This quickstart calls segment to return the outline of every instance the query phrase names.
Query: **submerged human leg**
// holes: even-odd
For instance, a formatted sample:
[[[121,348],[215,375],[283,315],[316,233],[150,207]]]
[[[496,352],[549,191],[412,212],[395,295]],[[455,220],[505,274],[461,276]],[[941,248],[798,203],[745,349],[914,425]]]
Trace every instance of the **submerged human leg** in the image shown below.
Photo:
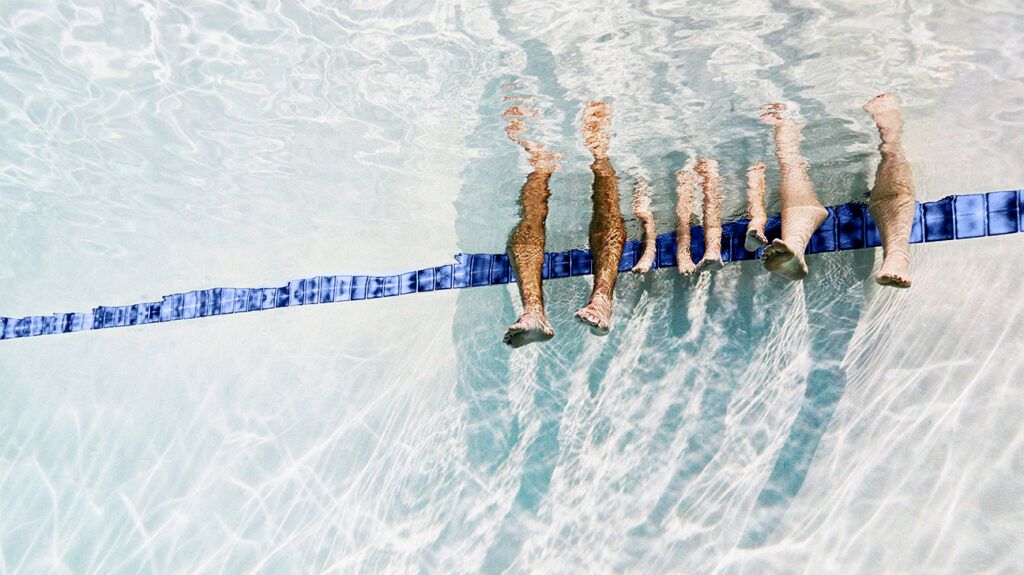
[[[721,186],[722,179],[719,174],[717,161],[701,157],[694,168],[703,180],[703,225],[705,248],[703,257],[696,267],[700,269],[717,270],[723,267],[721,248],[722,229],[721,216],[722,191]]]
[[[643,231],[642,241],[643,249],[640,257],[631,272],[641,274],[650,271],[656,255],[656,226],[651,207],[651,199],[647,192],[648,184],[646,180],[641,179],[637,182],[632,203],[633,215],[641,222]]]
[[[744,245],[745,250],[753,252],[767,244],[765,233],[765,227],[767,220],[767,215],[765,205],[765,166],[764,162],[758,162],[748,168],[747,175],[748,215],[750,219],[747,228]]]
[[[594,275],[593,290],[588,304],[576,312],[576,318],[590,326],[595,334],[604,335],[609,330],[616,279],[625,241],[626,232],[620,209],[616,174],[607,157],[609,139],[606,129],[610,122],[611,108],[603,102],[589,102],[583,114],[583,133],[586,145],[595,157],[591,167],[594,176],[592,201],[593,207],[589,236]]]
[[[541,272],[543,264],[545,241],[545,223],[548,212],[549,182],[551,174],[558,169],[559,154],[547,151],[538,143],[520,138],[526,127],[522,119],[528,113],[513,105],[505,114],[509,124],[506,130],[509,138],[518,143],[529,153],[533,171],[529,174],[520,194],[521,219],[510,235],[508,251],[513,269],[517,277],[517,284],[523,306],[523,312],[516,322],[509,326],[503,337],[503,342],[515,348],[534,342],[545,341],[554,337],[554,332],[544,310]]]
[[[780,167],[781,176],[780,195],[781,201],[782,237],[773,241],[764,251],[762,257],[765,269],[789,280],[801,280],[807,276],[808,270],[804,257],[807,244],[811,236],[828,216],[828,212],[818,200],[807,172],[807,162],[800,153],[799,142],[803,139],[801,134],[802,126],[780,114],[786,108],[781,104],[766,105],[762,120],[774,127],[776,156]]]
[[[626,235],[625,228],[619,206],[619,198],[615,173],[608,159],[596,159],[591,167],[594,174],[593,195],[593,212],[590,226],[589,239],[594,271],[594,282],[591,296],[587,305],[576,312],[576,316],[583,322],[591,326],[594,333],[600,335],[606,334],[610,328],[614,291]]]
[[[698,176],[693,170],[678,170],[676,174],[676,203],[675,210],[677,219],[676,232],[676,256],[679,273],[686,275],[690,275],[697,269],[693,261],[690,247],[691,241],[691,230],[694,208],[694,198],[697,187]]]
[[[875,182],[870,194],[869,211],[878,228],[883,248],[883,263],[875,278],[878,284],[908,289],[911,285],[909,274],[910,260],[909,239],[913,224],[915,205],[915,189],[911,167],[904,153],[901,143],[903,121],[899,103],[893,94],[883,93],[867,103],[863,108],[871,114],[877,125],[882,141],[879,150],[882,158],[877,170]]]

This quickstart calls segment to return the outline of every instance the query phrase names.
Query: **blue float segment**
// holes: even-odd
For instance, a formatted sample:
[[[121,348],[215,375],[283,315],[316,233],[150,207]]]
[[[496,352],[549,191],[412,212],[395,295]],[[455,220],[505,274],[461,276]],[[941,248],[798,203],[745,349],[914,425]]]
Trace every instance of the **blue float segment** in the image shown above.
[[[366,299],[367,295],[368,276],[354,276],[351,278],[350,299],[355,301]]]
[[[248,293],[248,300],[246,304],[246,311],[260,311],[262,307],[263,288],[251,288]]]
[[[241,313],[250,311],[250,295],[254,288],[244,288],[235,290],[235,313]]]
[[[987,194],[987,209],[988,235],[1000,235],[1019,232],[1020,228],[1018,220],[1019,216],[1018,192],[1012,191],[992,192]]]
[[[636,264],[639,259],[641,251],[641,242],[637,240],[629,240],[625,242],[622,258],[620,259],[619,272],[625,272],[631,270]]]
[[[568,252],[550,253],[550,265],[549,278],[562,278],[570,276],[570,256]]]
[[[320,282],[318,277],[311,277],[304,280],[303,300],[305,305],[310,305],[319,303]]]
[[[569,253],[569,265],[570,275],[574,276],[589,275],[593,274],[591,254],[589,250],[573,249]]]
[[[366,299],[372,299],[379,298],[384,296],[384,289],[385,277],[379,277],[373,276],[369,277],[366,294]]]
[[[916,203],[915,206],[914,218],[909,241],[912,243],[920,243],[924,241],[924,232],[923,209],[921,203]]]
[[[288,292],[288,297],[286,305],[289,306],[296,306],[304,304],[304,298],[302,294],[304,287],[304,280],[292,280],[287,284]]]
[[[859,249],[866,246],[865,233],[865,225],[866,207],[862,204],[845,204],[835,208],[837,221],[838,243],[838,249],[842,250]]]
[[[655,260],[658,268],[677,267],[676,254],[676,245],[674,233],[667,233],[656,236],[656,255]]]
[[[352,276],[335,276],[335,301],[348,301],[351,299],[352,289]]]
[[[697,263],[703,259],[705,247],[703,242],[705,241],[703,227],[692,227],[691,231],[690,250],[692,263]]]
[[[278,291],[278,288],[264,288],[260,291],[261,293],[259,305],[258,309],[262,310],[275,309]]]
[[[925,242],[950,240],[954,238],[955,222],[955,218],[953,208],[953,196],[934,202],[924,203]]]
[[[511,276],[510,261],[508,255],[504,254],[493,254],[491,258],[490,284],[502,284],[509,283]]]
[[[730,262],[732,259],[732,244],[733,240],[731,227],[722,224],[720,247],[720,256],[723,262]]]
[[[441,266],[434,269],[435,280],[434,289],[437,290],[445,290],[453,288],[453,270],[451,265],[444,265],[446,266]]]
[[[400,276],[399,294],[404,295],[414,293],[417,291],[417,272],[407,272]]]
[[[515,280],[507,254],[458,254],[453,264],[388,276],[322,276],[295,280],[283,286],[260,288],[216,288],[169,295],[158,301],[117,307],[99,306],[88,312],[14,318],[0,317],[0,340],[137,325],[302,305],[385,297],[445,289],[506,283]],[[947,197],[937,201],[916,205],[910,241],[915,243],[998,235],[1024,231],[1024,190]],[[876,246],[881,242],[876,227],[864,204],[851,203],[829,208],[829,217],[809,240],[808,254]],[[542,271],[544,279],[592,274],[593,263],[588,250],[576,249],[565,252],[545,254]],[[753,254],[743,249],[747,220],[723,224],[722,257],[725,262],[759,258],[761,250]],[[674,234],[663,234],[657,237],[655,267],[676,266]],[[631,269],[641,255],[642,247],[638,240],[626,241],[620,265],[621,272]],[[695,262],[703,257],[704,233],[700,226],[691,229],[691,253]],[[769,217],[765,231],[769,241],[779,237],[782,230],[778,214]]]
[[[878,230],[869,211],[865,210],[865,247],[877,247],[881,245],[881,238]]]
[[[435,280],[434,267],[417,271],[417,288],[418,292],[429,292],[435,290]]]
[[[456,262],[452,267],[452,280],[451,287],[457,289],[465,288],[470,286],[471,263],[469,254],[464,254],[460,253],[455,256]]]
[[[474,254],[470,256],[470,285],[475,287],[479,286],[490,285],[491,254]]]
[[[336,293],[336,280],[335,276],[322,276],[319,278],[320,290],[319,303],[331,303],[335,301]]]
[[[958,239],[981,237],[987,235],[986,224],[987,214],[986,198],[984,194],[954,197],[953,202],[955,217],[955,234]]]

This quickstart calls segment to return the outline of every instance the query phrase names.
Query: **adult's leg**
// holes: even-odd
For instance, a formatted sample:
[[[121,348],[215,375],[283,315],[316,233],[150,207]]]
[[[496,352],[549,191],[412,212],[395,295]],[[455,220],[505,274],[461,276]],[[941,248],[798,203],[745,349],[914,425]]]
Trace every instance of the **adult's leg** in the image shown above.
[[[694,198],[697,187],[698,175],[693,170],[678,170],[676,174],[676,203],[675,210],[677,219],[676,232],[676,241],[677,245],[676,256],[679,273],[690,276],[697,268],[693,261],[690,248],[691,240],[691,230],[694,208]]]
[[[878,228],[883,248],[883,263],[875,279],[878,284],[908,289],[911,285],[909,274],[910,257],[909,238],[912,229],[915,207],[915,189],[911,167],[904,153],[901,142],[903,124],[900,106],[893,94],[883,93],[867,103],[863,108],[871,114],[877,125],[882,141],[879,149],[882,158],[877,170],[875,184],[870,193],[869,211]]]
[[[723,268],[721,249],[722,226],[721,219],[721,207],[723,196],[721,185],[723,179],[719,174],[717,161],[701,157],[694,168],[703,179],[703,225],[705,248],[704,255],[697,267],[701,269],[715,270]]]
[[[635,189],[632,204],[633,214],[642,223],[642,243],[643,247],[641,255],[631,272],[641,274],[650,271],[656,255],[656,225],[651,208],[651,201],[648,191],[648,184],[646,180],[639,178]]]
[[[576,312],[576,317],[585,324],[590,325],[594,334],[606,335],[610,327],[614,290],[626,235],[620,208],[616,174],[607,157],[609,137],[606,130],[611,118],[611,107],[601,102],[589,102],[583,114],[583,134],[587,145],[594,157],[591,167],[594,176],[592,202],[593,206],[589,235],[594,274],[593,290],[588,304]]]
[[[773,241],[765,250],[762,257],[765,269],[791,280],[801,280],[807,276],[808,271],[804,256],[807,244],[811,236],[827,217],[828,213],[817,198],[807,171],[807,160],[800,154],[799,143],[803,138],[801,134],[802,126],[787,118],[782,118],[781,113],[785,108],[782,104],[767,105],[761,119],[774,126],[776,156],[780,167],[781,176],[780,195],[781,201],[782,237]]]
[[[549,182],[551,174],[558,169],[559,154],[544,150],[541,144],[520,138],[526,128],[523,118],[531,114],[514,105],[504,114],[509,123],[506,130],[509,138],[518,143],[529,153],[533,171],[529,174],[520,194],[521,219],[510,235],[508,250],[513,269],[517,277],[517,283],[523,307],[523,313],[507,330],[502,340],[514,349],[533,342],[545,341],[554,337],[554,331],[544,311],[541,272],[543,265],[545,242],[545,223],[548,212]]]
[[[767,244],[765,233],[765,227],[767,219],[765,204],[765,165],[762,161],[748,167],[747,176],[748,213],[750,220],[747,227],[744,248],[748,251],[753,252]]]

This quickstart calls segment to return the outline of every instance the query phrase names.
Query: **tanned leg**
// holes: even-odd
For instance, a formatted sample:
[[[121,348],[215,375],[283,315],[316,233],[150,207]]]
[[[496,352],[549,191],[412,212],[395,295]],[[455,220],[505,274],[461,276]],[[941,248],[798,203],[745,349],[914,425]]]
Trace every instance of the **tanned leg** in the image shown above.
[[[781,201],[782,237],[773,241],[764,251],[762,257],[765,268],[771,272],[793,281],[801,280],[807,276],[808,271],[804,256],[807,244],[811,236],[827,217],[828,213],[817,198],[807,171],[807,160],[800,154],[799,143],[803,138],[801,134],[802,125],[780,115],[785,108],[783,104],[770,104],[764,108],[763,121],[774,126],[776,154],[781,173],[780,197]]]
[[[549,340],[555,335],[544,310],[541,274],[543,265],[545,242],[545,223],[548,212],[549,182],[551,174],[558,169],[559,154],[545,151],[542,145],[520,138],[526,128],[523,118],[530,114],[513,105],[504,115],[509,122],[506,131],[510,139],[522,145],[529,154],[533,171],[529,174],[520,194],[521,219],[510,235],[508,250],[513,268],[517,277],[517,283],[523,307],[523,313],[507,330],[503,338],[504,343],[515,348],[531,343]]]
[[[750,219],[747,228],[744,247],[747,251],[753,252],[767,244],[765,233],[765,227],[767,220],[767,215],[765,205],[765,165],[762,161],[749,167],[747,173],[748,215]]]
[[[718,270],[723,267],[721,251],[722,226],[721,219],[721,207],[723,196],[721,185],[723,179],[719,174],[717,161],[704,158],[699,158],[694,170],[703,178],[703,223],[705,250],[703,258],[697,265],[698,269]]]
[[[904,153],[901,142],[903,124],[900,106],[893,94],[883,93],[867,103],[863,108],[871,114],[877,125],[882,141],[879,149],[882,159],[877,169],[875,184],[870,193],[869,211],[879,231],[883,249],[883,263],[875,279],[878,284],[908,289],[911,285],[909,274],[910,259],[909,238],[913,224],[915,205],[915,189],[911,167]]]
[[[690,249],[691,239],[691,230],[694,208],[694,197],[697,189],[698,175],[693,170],[678,170],[676,174],[676,193],[677,199],[675,209],[677,218],[676,233],[676,239],[677,247],[676,256],[679,273],[690,276],[696,269]]]
[[[643,248],[642,253],[636,264],[632,269],[633,273],[641,274],[650,271],[656,255],[656,226],[651,207],[651,199],[647,192],[648,184],[646,180],[639,179],[634,192],[632,207],[634,216],[641,222],[643,229]]]
[[[598,335],[607,334],[610,327],[615,283],[624,246],[626,234],[620,209],[616,174],[607,157],[609,137],[606,130],[611,118],[611,107],[602,102],[589,102],[583,114],[583,133],[586,144],[594,156],[594,161],[591,166],[594,178],[592,199],[593,209],[589,233],[589,239],[594,271],[594,283],[592,293],[588,304],[576,312],[576,318],[591,327],[591,331]]]

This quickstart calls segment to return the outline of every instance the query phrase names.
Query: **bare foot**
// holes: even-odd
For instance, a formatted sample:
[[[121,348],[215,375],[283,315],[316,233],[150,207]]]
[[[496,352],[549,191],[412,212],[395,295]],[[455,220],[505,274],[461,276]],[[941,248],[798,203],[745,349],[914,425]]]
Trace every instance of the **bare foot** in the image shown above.
[[[591,327],[591,333],[601,336],[607,335],[610,329],[610,319],[612,307],[612,302],[605,296],[601,294],[595,294],[587,305],[576,312],[575,316],[583,323]]]
[[[552,327],[543,310],[525,311],[517,321],[508,328],[503,338],[503,342],[513,348],[518,348],[533,342],[541,342],[549,340],[555,335]]]
[[[883,259],[882,265],[875,277],[876,281],[879,285],[901,288],[907,288],[911,287],[911,280],[908,271],[910,259],[908,253],[904,256],[892,254],[888,257]]]
[[[901,288],[910,288],[912,283],[910,279],[893,273],[888,273],[880,271],[876,276],[876,282],[880,285]]]
[[[583,126],[582,131],[586,145],[596,159],[606,158],[610,139],[606,129],[610,126],[612,110],[610,106],[606,103],[598,101],[590,101],[585,107],[582,119]]]
[[[634,267],[630,271],[635,274],[644,274],[650,271],[653,265],[655,253],[653,250],[647,250],[645,249],[642,255],[638,260]]]
[[[754,252],[758,249],[767,245],[767,238],[763,231],[763,228],[748,228],[745,238],[744,245],[744,249],[750,252]]]
[[[767,270],[780,276],[793,281],[803,280],[808,274],[808,269],[802,253],[797,255],[782,239],[775,239],[763,252],[762,259]]]
[[[700,262],[695,267],[695,271],[714,271],[722,269],[724,266],[720,253],[712,256],[706,253]]]

